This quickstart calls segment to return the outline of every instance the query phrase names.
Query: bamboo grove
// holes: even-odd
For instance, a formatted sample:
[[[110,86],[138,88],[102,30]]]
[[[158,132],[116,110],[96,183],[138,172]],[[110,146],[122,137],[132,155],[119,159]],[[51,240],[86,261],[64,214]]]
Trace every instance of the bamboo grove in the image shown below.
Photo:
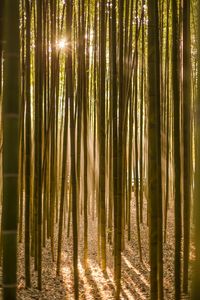
[[[148,226],[149,234],[150,295],[151,300],[164,299],[163,272],[163,248],[168,239],[168,228],[169,208],[173,207],[175,245],[174,258],[174,299],[179,300],[182,294],[190,294],[192,299],[200,299],[200,206],[199,202],[200,192],[200,123],[200,5],[199,0],[63,0],[14,0],[0,0],[0,88],[1,110],[1,204],[1,252],[3,260],[3,299],[16,299],[17,280],[16,275],[18,242],[24,244],[24,272],[26,287],[31,287],[31,257],[34,257],[34,267],[38,275],[38,289],[42,290],[43,272],[43,248],[50,239],[52,261],[56,261],[57,271],[60,275],[63,234],[73,239],[73,253],[74,297],[79,299],[79,240],[82,233],[84,242],[84,270],[88,269],[88,232],[92,219],[97,225],[98,249],[97,263],[106,274],[108,246],[112,248],[114,265],[115,299],[120,299],[121,283],[121,255],[126,247],[126,242],[132,239],[132,224],[136,221],[139,258],[143,264],[141,236],[141,225]],[[190,254],[193,248],[195,258],[191,269]],[[53,242],[58,237],[58,248]]]

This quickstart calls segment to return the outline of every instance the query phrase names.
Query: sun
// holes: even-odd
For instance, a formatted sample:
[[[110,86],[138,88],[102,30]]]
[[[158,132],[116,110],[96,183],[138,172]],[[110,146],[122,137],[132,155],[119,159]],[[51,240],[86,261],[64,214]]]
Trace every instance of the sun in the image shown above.
[[[57,46],[60,50],[61,48],[61,50],[66,48],[67,44],[67,42],[65,38],[63,38],[59,40],[58,39]]]

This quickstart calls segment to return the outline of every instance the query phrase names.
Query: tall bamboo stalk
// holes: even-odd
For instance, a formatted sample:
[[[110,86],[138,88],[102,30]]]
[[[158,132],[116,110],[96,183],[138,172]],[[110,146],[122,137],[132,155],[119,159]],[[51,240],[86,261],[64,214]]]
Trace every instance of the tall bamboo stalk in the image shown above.
[[[20,59],[19,15],[19,1],[14,2],[9,0],[5,2],[4,13],[4,75],[3,98],[3,206],[2,210],[3,222],[2,232],[3,244],[3,299],[16,299],[17,271],[17,232],[18,198],[18,147],[19,143],[18,138],[19,99],[19,89],[20,69],[19,65]],[[15,76],[12,75],[14,71]]]

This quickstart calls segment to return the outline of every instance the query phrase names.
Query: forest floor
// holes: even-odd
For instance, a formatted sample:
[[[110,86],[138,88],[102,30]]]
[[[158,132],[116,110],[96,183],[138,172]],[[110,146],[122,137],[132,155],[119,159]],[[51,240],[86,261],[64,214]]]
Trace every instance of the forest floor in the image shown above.
[[[56,276],[56,262],[52,262],[50,246],[50,241],[47,242],[46,248],[43,248],[43,275],[42,279],[43,287],[41,292],[37,288],[37,275],[33,268],[31,272],[32,287],[25,290],[24,273],[24,252],[23,247],[20,243],[18,257],[18,300],[25,300],[35,299],[62,300],[67,299],[74,300],[73,289],[72,250],[72,234],[70,231],[70,237],[66,238],[67,234],[63,235],[62,257],[61,264],[61,272],[60,276]],[[126,246],[122,256],[122,284],[121,299],[140,300],[149,299],[150,291],[149,275],[148,238],[148,229],[145,218],[145,223],[140,225],[141,229],[142,255],[143,262],[141,263],[139,256],[136,225],[135,218],[135,209],[133,206],[132,215],[131,241],[126,241]],[[80,223],[79,244],[79,291],[80,299],[86,300],[99,299],[107,300],[114,299],[113,264],[112,248],[107,246],[107,274],[103,274],[97,262],[97,225],[95,220],[94,222],[90,216],[88,229],[89,261],[89,268],[86,273],[83,268],[83,227]],[[174,291],[173,287],[174,281],[174,269],[173,265],[174,249],[173,208],[169,212],[168,218],[167,241],[164,245],[164,299],[169,300],[174,300]],[[57,239],[55,233],[55,252],[57,249]],[[182,299],[189,299],[187,296]]]

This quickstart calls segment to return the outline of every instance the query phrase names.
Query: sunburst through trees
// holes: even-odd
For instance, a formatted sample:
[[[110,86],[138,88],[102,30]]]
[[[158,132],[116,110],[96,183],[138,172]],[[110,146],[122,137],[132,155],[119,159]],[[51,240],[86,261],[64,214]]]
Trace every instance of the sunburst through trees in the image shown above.
[[[52,276],[67,276],[66,289],[72,297],[68,288],[69,282],[73,282],[72,290],[74,299],[153,299],[179,299],[183,296],[196,300],[200,299],[199,242],[200,215],[199,208],[199,113],[200,5],[199,0],[148,0],[14,0],[0,0],[0,127],[1,179],[0,183],[1,207],[1,217],[0,254],[2,258],[2,297],[9,300],[14,299],[21,293],[17,279],[17,257],[19,264],[19,275],[23,278],[24,291],[36,288],[43,293],[47,278],[44,274],[47,261],[53,266]],[[143,288],[135,280],[136,275]],[[84,285],[85,296],[81,293]],[[91,294],[87,289],[91,284]],[[167,282],[170,276],[170,286]],[[73,273],[73,280],[69,279]]]

